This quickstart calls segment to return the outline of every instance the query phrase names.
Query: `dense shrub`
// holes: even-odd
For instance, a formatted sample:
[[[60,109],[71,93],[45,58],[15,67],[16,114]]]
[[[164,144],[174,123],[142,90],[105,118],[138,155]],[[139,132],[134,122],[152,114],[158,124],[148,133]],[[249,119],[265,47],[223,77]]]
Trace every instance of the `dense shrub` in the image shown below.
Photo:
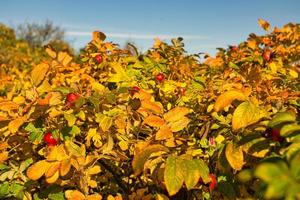
[[[272,30],[267,22],[259,20],[260,25],[267,31],[266,35],[260,36],[253,34],[244,42],[226,49],[219,49],[215,57],[205,55],[205,60],[201,63],[198,55],[187,55],[181,38],[173,39],[170,45],[157,39],[151,49],[142,54],[119,48],[116,44],[105,42],[105,34],[94,31],[92,40],[85,48],[78,63],[67,52],[56,52],[49,45],[45,50],[48,56],[30,70],[23,70],[13,63],[1,64],[0,130],[1,134],[0,152],[0,198],[37,199],[224,199],[245,199],[249,198],[262,199],[300,199],[300,155],[299,92],[300,24],[289,24]]]

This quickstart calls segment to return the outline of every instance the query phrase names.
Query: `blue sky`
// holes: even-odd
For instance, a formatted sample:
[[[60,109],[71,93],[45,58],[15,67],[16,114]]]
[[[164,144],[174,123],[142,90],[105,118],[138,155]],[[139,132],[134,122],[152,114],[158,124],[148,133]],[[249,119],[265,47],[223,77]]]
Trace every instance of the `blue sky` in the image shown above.
[[[168,42],[172,37],[183,36],[186,48],[189,53],[207,52],[213,54],[216,48],[236,44],[246,39],[249,33],[263,34],[257,23],[258,18],[262,18],[270,22],[272,26],[280,26],[289,22],[300,23],[300,0],[205,0],[151,0],[146,1],[132,0],[104,0],[5,0],[0,1],[0,22],[14,27],[23,22],[43,22],[48,19],[65,29],[68,41],[77,49],[84,46],[91,38],[91,32],[94,30],[100,30],[108,35],[108,40],[123,45],[128,41],[134,42],[143,52],[152,45],[154,37],[159,37]]]

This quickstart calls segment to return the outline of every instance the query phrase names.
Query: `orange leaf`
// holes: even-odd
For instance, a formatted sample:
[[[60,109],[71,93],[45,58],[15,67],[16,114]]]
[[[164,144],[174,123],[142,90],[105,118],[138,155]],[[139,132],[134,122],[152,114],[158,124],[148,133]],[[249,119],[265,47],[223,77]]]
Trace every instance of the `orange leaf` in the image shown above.
[[[155,113],[162,114],[163,112],[163,110],[162,105],[156,102],[152,102],[148,100],[143,100],[141,103],[141,107],[142,107],[150,111]]]
[[[61,161],[60,169],[58,170],[60,170],[60,174],[61,176],[65,176],[70,170],[71,166],[70,160],[66,160],[68,159]]]
[[[20,127],[25,122],[27,118],[25,117],[20,117],[16,119],[15,119],[8,124],[8,128],[11,133],[16,133]]]
[[[49,168],[45,174],[45,177],[48,178],[52,176],[58,171],[60,166],[60,162],[52,162],[51,164],[50,162],[50,166]]]
[[[65,196],[67,200],[85,200],[85,198],[84,194],[77,190],[69,190],[65,191]]]
[[[266,21],[262,19],[258,19],[258,22],[261,27],[266,31],[269,31],[270,29],[270,24]]]
[[[162,126],[156,134],[155,139],[158,140],[164,140],[170,138],[174,137],[173,136],[173,134],[170,128],[166,125]]]
[[[9,155],[7,151],[3,151],[5,152],[1,152],[0,155],[0,163],[2,163],[8,159],[8,155]]]
[[[164,115],[164,119],[169,122],[176,121],[180,119],[190,112],[190,109],[185,107],[176,107],[172,109],[165,114]]]
[[[228,91],[220,95],[217,99],[214,106],[214,110],[217,112],[218,112],[224,108],[228,106],[233,102],[231,101],[238,100],[243,101],[247,99],[247,96],[240,90],[230,90],[232,91]]]
[[[165,123],[165,121],[160,117],[153,115],[149,115],[151,116],[146,117],[143,122],[143,123],[153,127],[160,127],[164,125]]]
[[[48,183],[52,183],[56,182],[59,177],[59,171],[57,170],[54,174],[53,176],[47,178],[46,176],[46,182]]]
[[[26,175],[27,175],[29,179],[33,180],[37,180],[43,176],[46,171],[47,171],[50,166],[50,164],[45,160],[41,160],[43,161],[39,161],[30,166],[27,170]]]
[[[0,109],[1,111],[5,111],[7,112],[13,110],[15,110],[19,108],[19,105],[17,103],[10,101],[3,101],[5,102],[0,102]]]

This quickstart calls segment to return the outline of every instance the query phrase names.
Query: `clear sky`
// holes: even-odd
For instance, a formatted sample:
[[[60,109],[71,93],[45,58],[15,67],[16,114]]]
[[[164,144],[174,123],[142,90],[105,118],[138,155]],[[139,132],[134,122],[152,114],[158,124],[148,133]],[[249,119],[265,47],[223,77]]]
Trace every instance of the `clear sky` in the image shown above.
[[[168,42],[172,37],[182,36],[185,42],[185,46],[189,53],[207,52],[213,54],[216,48],[236,44],[246,39],[249,33],[263,34],[257,23],[258,18],[262,18],[270,22],[272,26],[281,26],[287,22],[300,23],[300,0],[179,0],[109,0],[7,0],[0,0],[0,22],[14,27],[23,22],[43,22],[48,19],[49,20],[65,29],[68,41],[77,49],[84,46],[91,38],[91,32],[94,30],[99,30],[107,34],[108,40],[123,45],[128,41],[134,42],[140,50],[145,50],[151,46],[155,37],[159,37]]]

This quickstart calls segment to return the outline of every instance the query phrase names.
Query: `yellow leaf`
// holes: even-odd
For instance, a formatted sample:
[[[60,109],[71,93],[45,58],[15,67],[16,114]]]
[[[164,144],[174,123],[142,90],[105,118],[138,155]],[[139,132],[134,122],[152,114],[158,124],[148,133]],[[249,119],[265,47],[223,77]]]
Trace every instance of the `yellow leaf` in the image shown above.
[[[241,103],[235,110],[233,114],[232,121],[232,129],[235,131],[241,128],[244,128],[259,121],[260,119],[266,115],[266,114],[264,111],[264,110],[259,109],[256,105],[250,102],[246,101],[246,102]]]
[[[55,59],[56,57],[56,52],[51,49],[52,48],[47,47],[45,51],[46,51],[46,52],[51,58]]]
[[[298,73],[294,70],[290,69],[292,70],[289,70],[290,77],[291,75],[292,77],[293,78],[298,78]]]
[[[9,111],[18,109],[19,107],[20,106],[16,103],[11,101],[3,101],[5,102],[0,102],[0,110],[3,111],[9,112]]]
[[[52,176],[58,171],[60,166],[60,162],[58,161],[54,162],[49,163],[50,166],[49,167],[46,173],[45,172],[45,177],[48,178]]]
[[[25,103],[25,98],[22,96],[18,96],[13,98],[13,102],[18,104],[21,105]]]
[[[60,170],[59,168],[60,174],[61,176],[65,176],[70,170],[71,166],[70,160],[68,159],[61,161]]]
[[[269,31],[270,29],[270,24],[266,21],[262,19],[258,19],[258,22],[261,27],[266,31]]]
[[[170,147],[176,147],[176,143],[175,142],[174,137],[170,137],[172,138],[167,139],[165,143],[165,146]]]
[[[101,172],[101,170],[100,166],[96,165],[88,169],[87,173],[91,175],[97,174]]]
[[[186,117],[183,117],[179,120],[175,121],[168,124],[170,127],[172,132],[177,132],[182,130],[189,124],[190,120],[190,119]]]
[[[153,127],[160,127],[164,125],[165,123],[165,122],[161,117],[153,115],[150,115],[144,119],[143,123]]]
[[[0,153],[0,163],[1,163],[5,162],[8,158],[8,154],[9,155],[7,151],[4,151]]]
[[[94,31],[93,34],[93,40],[97,42],[100,42],[105,40],[106,39],[106,35],[103,33],[99,31]]]
[[[65,68],[71,61],[73,58],[69,55],[67,53],[62,62],[62,63]]]
[[[238,147],[235,147],[233,143],[231,142],[226,145],[226,149],[225,152],[226,158],[231,167],[236,170],[241,170],[244,164],[244,160],[242,148]]]
[[[166,195],[162,194],[158,194],[157,193],[156,198],[155,200],[169,200],[169,199]]]
[[[16,133],[20,127],[25,122],[27,118],[25,117],[19,117],[19,118],[12,120],[8,125],[8,130],[12,133]]]
[[[65,191],[65,196],[67,200],[85,200],[85,198],[84,193],[83,195],[80,191],[76,190],[69,190]]]
[[[68,157],[67,153],[64,147],[64,145],[58,145],[60,146],[55,146],[51,148],[46,156],[48,162],[49,160],[49,162],[56,161],[61,161],[67,159]]]
[[[59,171],[57,170],[54,174],[54,175],[50,177],[46,177],[46,182],[51,184],[52,183],[56,182],[58,180],[59,176]]]
[[[257,45],[255,40],[249,40],[247,43],[248,47],[254,50],[255,49]]]
[[[9,147],[9,143],[8,145],[7,141],[3,141],[5,142],[1,142],[0,145],[0,150],[3,150],[8,148]]]
[[[215,139],[216,143],[220,144],[225,140],[224,136],[220,135],[218,135]]]
[[[127,142],[123,140],[118,143],[118,144],[122,151],[126,151],[128,148],[128,142]]]
[[[242,91],[238,90],[231,90],[233,91],[228,91],[220,95],[217,99],[214,106],[214,110],[217,112],[218,112],[224,108],[228,106],[233,102],[231,101],[238,100],[243,101],[247,99],[247,97]]]
[[[152,145],[145,147],[142,151],[138,151],[138,153],[134,155],[134,160],[133,158],[132,164],[135,176],[139,175],[143,170],[145,162],[146,162],[153,152],[154,153],[160,151],[168,151],[168,148],[165,147],[161,145],[157,144],[156,145]]]
[[[96,188],[97,186],[97,182],[93,180],[90,180],[89,178],[88,182],[88,186],[92,188]]]
[[[40,161],[39,161],[30,166],[27,170],[26,175],[27,175],[29,179],[33,180],[37,180],[43,176],[46,171],[47,171],[50,166],[50,165],[46,160],[42,160]]]
[[[190,112],[190,109],[185,107],[176,107],[166,113],[165,115],[164,113],[164,118],[167,122],[171,122],[179,120]]]
[[[31,77],[34,84],[34,85],[38,86],[44,79],[49,69],[49,65],[46,63],[42,63],[40,64],[35,66],[33,69],[31,73]]]
[[[89,195],[86,199],[87,200],[102,200],[102,196],[98,194],[91,194],[93,195]]]
[[[146,109],[150,111],[158,114],[162,114],[163,113],[163,109],[162,105],[156,102],[152,102],[148,100],[142,100],[141,103],[141,107]]]
[[[173,137],[173,133],[170,128],[166,125],[165,125],[161,127],[156,134],[155,139],[158,140],[165,140],[169,138],[172,138]]]

